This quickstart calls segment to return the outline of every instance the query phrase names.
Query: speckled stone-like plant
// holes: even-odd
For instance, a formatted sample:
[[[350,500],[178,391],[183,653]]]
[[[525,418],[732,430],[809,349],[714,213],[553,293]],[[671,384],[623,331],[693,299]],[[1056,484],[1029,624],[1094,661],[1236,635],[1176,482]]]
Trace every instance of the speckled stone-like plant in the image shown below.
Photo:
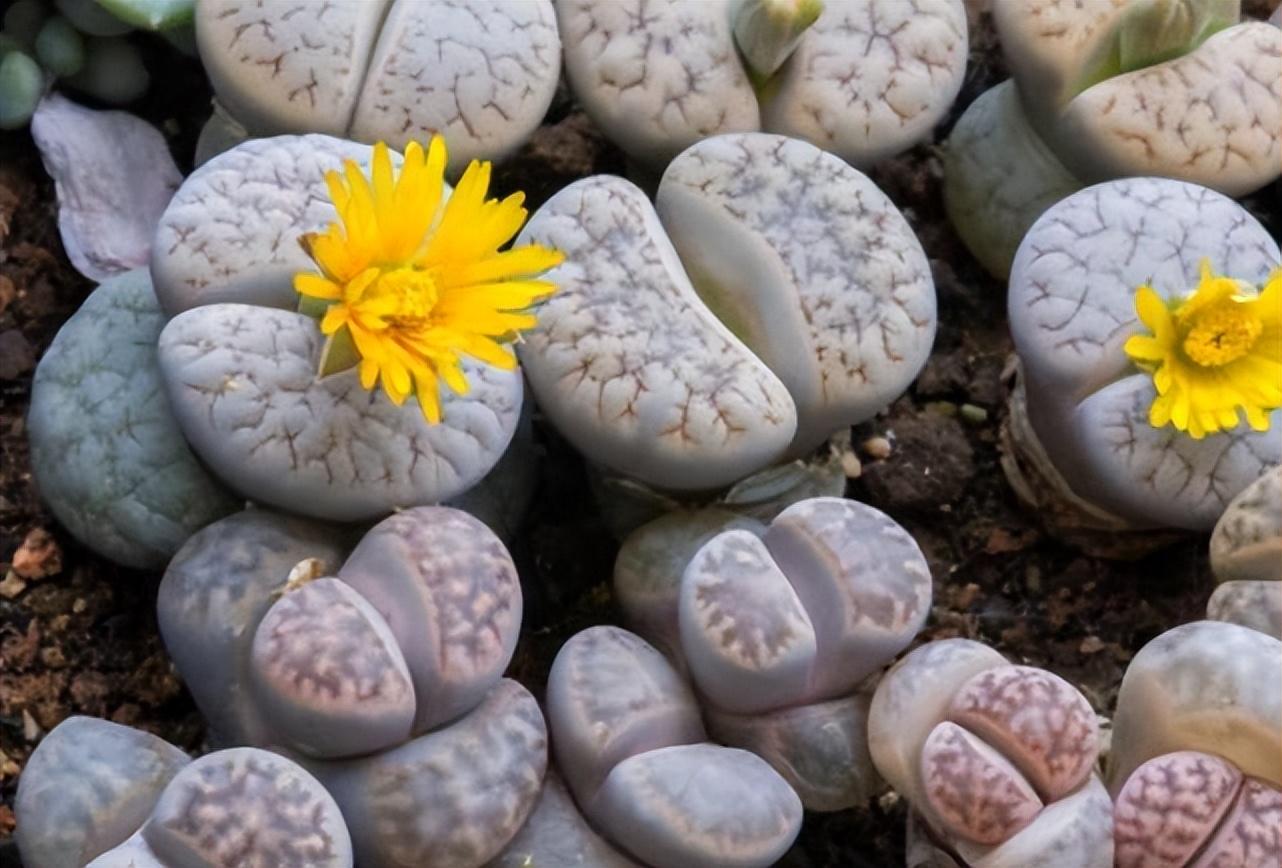
[[[1062,200],[1043,215],[1023,239],[1010,274],[1009,319],[1023,379],[1011,402],[1010,438],[1012,463],[1006,468],[1017,488],[1055,523],[1106,530],[1163,527],[1209,530],[1238,493],[1282,458],[1282,440],[1275,431],[1252,431],[1245,423],[1198,439],[1169,425],[1154,427],[1148,413],[1156,393],[1153,375],[1135,366],[1122,347],[1143,328],[1136,317],[1136,289],[1147,284],[1163,299],[1180,299],[1197,286],[1203,259],[1217,272],[1258,286],[1282,260],[1277,245],[1261,225],[1237,203],[1209,189],[1174,180],[1139,178],[1098,184]],[[1270,413],[1274,430],[1282,423],[1282,411]]]
[[[548,681],[547,711],[557,762],[583,814],[610,840],[645,864],[656,866],[725,866],[731,868],[772,865],[782,855],[799,832],[803,809],[797,795],[771,767],[751,753],[708,743],[693,693],[662,655],[638,636],[616,627],[592,627],[571,638],[556,656]]]
[[[371,143],[382,140],[397,148],[440,132],[449,142],[453,169],[460,169],[472,159],[500,159],[517,149],[539,125],[554,95],[560,69],[560,41],[550,0],[345,0],[303,5],[280,0],[198,0],[195,17],[198,47],[219,103],[232,118],[215,117],[214,127],[241,127],[251,136],[317,132]]]
[[[895,154],[925,138],[950,107],[960,87],[967,57],[966,15],[960,0],[798,0],[679,0],[675,2],[556,0],[556,12],[566,47],[566,76],[586,111],[619,146],[640,163],[656,170],[698,140],[719,134],[763,130],[806,140],[862,168]]]
[[[1126,176],[1161,176],[1190,181],[1236,197],[1261,188],[1282,174],[1282,30],[1259,21],[1239,23],[1239,0],[1110,0],[1071,4],[1048,0],[993,3],[993,18],[1012,77],[975,100],[955,126],[945,152],[945,198],[952,221],[976,257],[994,274],[1005,278],[1020,238],[1048,206],[1084,185]]]
[[[251,141],[210,161],[187,179],[162,217],[153,249],[152,271],[161,305],[172,317],[159,339],[160,369],[174,415],[193,449],[218,477],[245,497],[299,514],[344,521],[373,520],[397,508],[445,501],[473,487],[503,455],[516,427],[523,397],[520,374],[469,361],[463,367],[472,387],[469,395],[444,394],[442,423],[430,425],[414,401],[398,406],[384,394],[365,391],[354,368],[318,379],[319,360],[325,340],[314,318],[297,312],[292,276],[313,267],[298,242],[301,234],[318,231],[335,219],[322,176],[348,158],[368,165],[371,148],[315,134]]]
[[[285,757],[250,747],[217,751],[194,761],[157,737],[98,719],[77,717],[66,720],[47,735],[34,752],[21,778],[16,804],[19,849],[28,868],[208,868],[227,865],[290,868],[352,868],[352,842],[337,805],[316,779]]]
[[[160,568],[192,532],[237,508],[236,498],[204,470],[184,440],[167,404],[155,346],[165,320],[146,270],[139,269],[108,280],[96,289],[62,328],[42,358],[35,373],[28,422],[33,474],[41,495],[62,524],[83,544],[112,560],[135,568]]]
[[[1208,618],[1241,624],[1282,639],[1282,465],[1268,471],[1234,498],[1217,524],[1211,538],[1210,553],[1212,570],[1219,584],[1208,602]]]
[[[476,519],[447,507],[421,507],[397,514],[373,527],[346,557],[342,538],[329,529],[261,511],[240,513],[204,529],[178,553],[162,581],[158,606],[161,630],[171,654],[219,740],[287,749],[323,782],[341,806],[363,866],[479,866],[498,853],[521,826],[537,799],[546,764],[546,731],[537,703],[522,686],[501,677],[514,649],[521,616],[521,591],[510,557],[496,537]]]
[[[926,644],[909,654],[883,677],[873,697],[868,720],[869,745],[876,768],[913,807],[938,846],[972,867],[1110,868],[1114,854],[1110,796],[1093,770],[1099,749],[1096,717],[1087,700],[1070,684],[1046,670],[1011,664],[987,646],[965,639],[947,639]]]
[[[874,508],[839,498],[813,498],[787,507],[768,526],[719,511],[670,515],[644,527],[624,544],[615,572],[615,587],[629,621],[688,671],[702,702],[705,721],[714,740],[758,753],[791,784],[809,810],[833,811],[868,801],[881,783],[868,754],[866,729],[871,687],[863,683],[912,641],[930,611],[931,581],[926,561],[909,534]]]
[[[1110,786],[1116,793],[1115,818],[1118,868],[1157,866],[1262,866],[1279,864],[1282,849],[1282,641],[1236,624],[1205,621],[1180,626],[1152,640],[1131,660],[1119,693],[1109,770]]]
[[[903,216],[865,176],[812,145],[774,135],[752,133],[714,137],[692,146],[668,166],[653,207],[639,188],[617,177],[599,176],[577,181],[553,197],[532,218],[520,238],[564,250],[566,262],[547,274],[561,289],[540,308],[540,324],[517,349],[540,406],[549,418],[586,457],[621,475],[664,489],[691,491],[726,486],[789,454],[803,454],[840,428],[870,417],[904,391],[928,356],[936,325],[934,289],[925,255]]]

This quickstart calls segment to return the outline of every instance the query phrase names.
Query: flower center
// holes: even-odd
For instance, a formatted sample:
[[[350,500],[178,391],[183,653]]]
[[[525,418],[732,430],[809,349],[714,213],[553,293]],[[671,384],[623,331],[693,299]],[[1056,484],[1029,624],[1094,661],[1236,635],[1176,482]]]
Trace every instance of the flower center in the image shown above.
[[[439,297],[439,289],[430,271],[402,267],[380,275],[374,288],[374,296],[392,303],[390,312],[385,317],[396,326],[414,328],[426,325]]]
[[[1203,367],[1219,367],[1235,361],[1250,352],[1263,330],[1263,323],[1246,305],[1231,301],[1214,306],[1195,318],[1193,326],[1184,339],[1183,350],[1190,360]]]

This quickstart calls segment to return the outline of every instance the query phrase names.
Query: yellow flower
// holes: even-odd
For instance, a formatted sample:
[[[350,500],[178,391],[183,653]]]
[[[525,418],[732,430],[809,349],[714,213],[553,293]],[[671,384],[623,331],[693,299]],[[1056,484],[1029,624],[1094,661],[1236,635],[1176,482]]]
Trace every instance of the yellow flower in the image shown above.
[[[510,371],[517,363],[506,343],[537,322],[529,306],[556,291],[555,283],[534,278],[563,261],[562,253],[535,244],[499,251],[520,230],[526,216],[521,192],[500,200],[486,200],[492,165],[472,161],[448,200],[445,195],[446,146],[441,136],[434,136],[426,152],[417,142],[408,145],[398,177],[384,142],[375,146],[370,180],[352,160],[345,161],[343,171],[328,171],[325,179],[340,220],[321,233],[304,236],[303,243],[321,272],[296,274],[293,282],[306,310],[318,301],[324,311],[320,330],[329,337],[321,371],[337,369],[331,357],[346,356],[359,365],[360,382],[369,390],[379,382],[394,403],[401,405],[413,391],[427,420],[440,421],[439,381],[461,395],[470,388],[460,365],[463,354]]]
[[[1149,286],[1140,286],[1135,296],[1138,318],[1153,334],[1130,336],[1123,349],[1138,366],[1152,374],[1157,394],[1150,408],[1149,421],[1156,428],[1169,424],[1199,440],[1207,434],[1237,427],[1240,409],[1253,430],[1266,431],[1270,425],[1270,412],[1282,406],[1282,269],[1275,270],[1260,292],[1239,280],[1213,274],[1208,261],[1201,262],[1201,281],[1193,294],[1166,302]]]

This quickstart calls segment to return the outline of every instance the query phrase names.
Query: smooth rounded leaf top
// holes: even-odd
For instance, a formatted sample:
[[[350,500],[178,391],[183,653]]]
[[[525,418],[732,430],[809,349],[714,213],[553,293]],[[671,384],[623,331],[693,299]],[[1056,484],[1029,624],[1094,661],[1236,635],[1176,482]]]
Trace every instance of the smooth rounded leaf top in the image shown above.
[[[1218,581],[1247,580],[1282,582],[1282,465],[1265,472],[1261,477],[1241,491],[1232,501],[1216,525],[1210,542],[1210,554],[1212,569]]]

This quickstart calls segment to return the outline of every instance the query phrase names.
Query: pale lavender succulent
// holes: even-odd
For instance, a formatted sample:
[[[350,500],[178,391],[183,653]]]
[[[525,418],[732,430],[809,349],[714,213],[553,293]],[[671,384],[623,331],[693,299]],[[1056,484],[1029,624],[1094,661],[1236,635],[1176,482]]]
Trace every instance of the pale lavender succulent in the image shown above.
[[[789,847],[801,827],[801,801],[783,778],[753,753],[708,743],[694,694],[664,657],[643,639],[618,627],[591,627],[571,638],[556,656],[548,681],[547,712],[558,764],[581,811],[609,840],[643,863],[666,868],[765,866],[773,864]]]
[[[348,555],[341,535],[325,527],[260,511],[243,512],[207,528],[180,551],[163,579],[158,610],[162,632],[179,668],[218,735],[231,743],[279,747],[294,755],[330,789],[348,819],[363,866],[480,866],[496,855],[521,826],[538,797],[546,765],[546,730],[537,703],[520,684],[500,678],[514,651],[523,601],[514,565],[499,539],[477,519],[449,507],[420,507],[399,513],[374,526]]]
[[[1072,685],[1046,670],[1011,664],[987,646],[969,640],[951,639],[930,643],[909,654],[883,677],[872,700],[868,728],[869,745],[876,767],[899,793],[908,799],[939,847],[973,868],[1019,866],[1052,868],[1108,868],[1113,862],[1112,804],[1094,768],[1100,746],[1096,717],[1088,702]]]
[[[793,787],[809,810],[838,810],[866,801],[881,784],[868,753],[866,730],[871,687],[864,683],[910,643],[928,616],[933,588],[927,564],[913,539],[895,522],[874,508],[842,498],[821,497],[801,501],[782,511],[768,526],[720,511],[668,516],[642,528],[622,547],[614,581],[628,618],[688,670],[702,701],[708,729],[718,742],[752,751],[768,761]]]
[[[210,868],[233,865],[249,868],[352,868],[352,842],[336,802],[316,779],[288,758],[252,747],[217,751],[194,761],[156,736],[94,718],[70,718],[50,732],[36,749],[21,779],[17,801],[20,851],[28,868],[131,868]]]

